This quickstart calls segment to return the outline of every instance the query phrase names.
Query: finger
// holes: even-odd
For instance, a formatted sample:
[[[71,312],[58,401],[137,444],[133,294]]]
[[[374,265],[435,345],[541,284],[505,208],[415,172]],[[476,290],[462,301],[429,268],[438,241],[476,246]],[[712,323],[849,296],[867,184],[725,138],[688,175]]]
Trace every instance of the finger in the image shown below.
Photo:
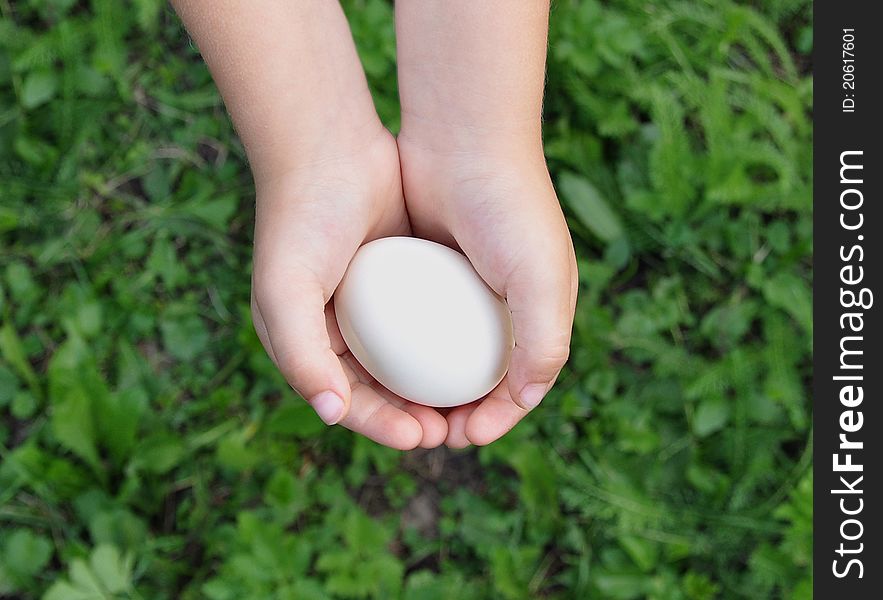
[[[277,367],[292,387],[308,401],[325,423],[331,425],[339,422],[345,417],[350,404],[350,387],[337,354],[333,351],[326,326],[325,311],[326,300],[320,283],[309,269],[292,265],[284,269],[255,274],[255,299]]]
[[[332,302],[326,305],[326,326],[333,349],[344,363],[347,374],[351,370],[359,382],[371,385],[382,397],[395,406],[415,418],[420,423],[423,434],[419,446],[423,448],[433,448],[442,444],[447,434],[447,421],[435,409],[410,402],[394,394],[375,381],[349,350],[345,343],[339,329]]]
[[[517,405],[511,397],[508,384],[504,381],[499,385],[484,399],[479,402],[477,406],[469,415],[465,425],[465,436],[470,443],[479,446],[490,444],[509,432],[529,411]]]
[[[461,449],[472,445],[466,435],[466,425],[470,415],[478,408],[478,403],[474,402],[469,404],[452,409],[447,416],[448,432],[445,441],[446,446],[453,449]]]
[[[424,436],[419,422],[412,416],[390,404],[368,385],[359,383],[352,389],[352,403],[354,407],[340,423],[344,427],[365,436],[382,445],[401,450],[410,450],[419,446]]]
[[[251,309],[252,321],[257,335],[263,347],[274,364],[278,366],[275,355],[269,341],[269,336],[266,325],[258,307],[253,292],[251,298]]]
[[[575,297],[569,256],[563,261],[537,260],[533,257],[514,270],[506,284],[506,297],[512,316],[515,345],[512,353],[507,377],[510,396],[522,409],[530,410],[539,404],[568,358]],[[558,269],[549,265],[562,264]]]
[[[448,434],[448,422],[438,411],[433,408],[417,404],[403,399],[399,408],[414,417],[420,424],[423,432],[423,436],[419,445],[421,448],[430,449],[440,446],[445,442]],[[384,390],[383,395],[389,394],[392,395],[388,390]]]
[[[572,244],[570,244],[569,251],[570,273],[571,284],[570,287],[570,308],[571,322],[575,313],[579,290],[579,279],[578,264],[576,259],[575,250]]]
[[[417,445],[423,448],[433,448],[442,444],[447,434],[447,420],[433,408],[409,402],[393,393],[374,380],[364,369],[350,352],[340,355],[354,391],[351,413],[363,412],[363,407],[357,404],[357,399],[355,392],[357,385],[368,386],[382,399],[403,413],[411,416],[420,425],[421,437]],[[369,420],[364,419],[369,426],[373,425]],[[373,435],[365,434],[374,439]]]
[[[419,421],[414,417],[393,404],[376,389],[362,380],[353,368],[348,364],[350,360],[344,359],[343,366],[352,389],[350,410],[340,422],[343,426],[376,442],[395,449],[408,450],[418,447],[423,439],[423,431]]]

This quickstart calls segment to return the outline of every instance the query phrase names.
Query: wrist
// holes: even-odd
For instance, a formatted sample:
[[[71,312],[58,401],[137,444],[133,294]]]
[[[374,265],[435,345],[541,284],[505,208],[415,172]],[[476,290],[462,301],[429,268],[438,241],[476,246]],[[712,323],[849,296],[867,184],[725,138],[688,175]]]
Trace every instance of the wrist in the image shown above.
[[[536,160],[543,161],[542,134],[540,117],[517,120],[486,120],[482,122],[466,122],[442,115],[427,116],[403,109],[401,129],[398,138],[405,151],[417,151],[441,157],[500,157]]]
[[[543,152],[541,136],[513,130],[472,132],[443,133],[438,137],[429,135],[426,129],[407,129],[403,127],[398,139],[399,154],[405,199],[410,204],[425,204],[429,198],[441,215],[451,207],[455,210],[467,209],[491,195],[505,194],[507,205],[513,206],[517,203],[526,203],[522,213],[533,212],[528,206],[544,198],[556,198]]]
[[[246,147],[256,187],[260,189],[271,185],[281,179],[310,177],[310,173],[340,165],[361,163],[365,157],[370,157],[373,148],[384,143],[391,136],[372,110],[371,114],[359,116],[353,113],[339,113],[337,118],[319,118],[301,127],[293,126],[281,134],[275,133],[254,141]]]

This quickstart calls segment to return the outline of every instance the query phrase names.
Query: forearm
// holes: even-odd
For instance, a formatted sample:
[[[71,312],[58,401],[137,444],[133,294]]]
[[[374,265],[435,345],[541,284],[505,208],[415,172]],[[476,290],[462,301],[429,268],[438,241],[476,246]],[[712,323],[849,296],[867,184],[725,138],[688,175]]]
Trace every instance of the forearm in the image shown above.
[[[173,5],[197,44],[213,76],[248,154],[256,180],[272,177],[299,167],[306,162],[324,159],[327,152],[344,152],[381,128],[352,39],[346,19],[337,0],[290,1],[286,0],[172,0]]]
[[[540,142],[540,134],[547,37],[549,0],[496,0],[477,2],[473,0],[399,0],[396,4],[396,19],[399,84],[402,108],[402,132],[407,137],[419,136],[423,143],[450,147],[473,143],[474,139],[529,140],[536,144]]]

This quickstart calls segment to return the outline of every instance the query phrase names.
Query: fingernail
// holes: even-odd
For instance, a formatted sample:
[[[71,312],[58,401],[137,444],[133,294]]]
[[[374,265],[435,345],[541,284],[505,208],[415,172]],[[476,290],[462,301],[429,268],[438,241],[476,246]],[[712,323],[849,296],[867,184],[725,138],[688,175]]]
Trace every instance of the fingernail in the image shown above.
[[[547,384],[536,383],[534,384],[528,384],[523,387],[520,394],[520,399],[523,406],[528,409],[533,409],[539,404],[545,395],[547,390]]]
[[[309,403],[314,409],[318,415],[326,425],[334,425],[341,419],[344,408],[344,402],[338,395],[330,391],[326,391],[318,394],[311,399]]]

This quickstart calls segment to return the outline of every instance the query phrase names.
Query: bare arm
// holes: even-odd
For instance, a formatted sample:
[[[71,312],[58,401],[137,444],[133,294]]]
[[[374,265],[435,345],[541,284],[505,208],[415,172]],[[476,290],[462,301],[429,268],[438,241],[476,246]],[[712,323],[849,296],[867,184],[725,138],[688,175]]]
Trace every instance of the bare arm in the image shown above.
[[[545,66],[549,4],[549,0],[495,0],[479,2],[468,0],[400,0],[396,5],[399,86],[401,94],[403,133],[420,137],[422,142],[447,151],[456,144],[463,148],[475,144],[494,143],[515,137],[534,144],[539,143]]]
[[[257,180],[297,168],[307,162],[321,160],[336,148],[348,148],[355,141],[375,132],[380,126],[345,16],[336,0],[289,1],[285,0],[171,0],[200,50],[224,99],[239,134],[246,148]]]

